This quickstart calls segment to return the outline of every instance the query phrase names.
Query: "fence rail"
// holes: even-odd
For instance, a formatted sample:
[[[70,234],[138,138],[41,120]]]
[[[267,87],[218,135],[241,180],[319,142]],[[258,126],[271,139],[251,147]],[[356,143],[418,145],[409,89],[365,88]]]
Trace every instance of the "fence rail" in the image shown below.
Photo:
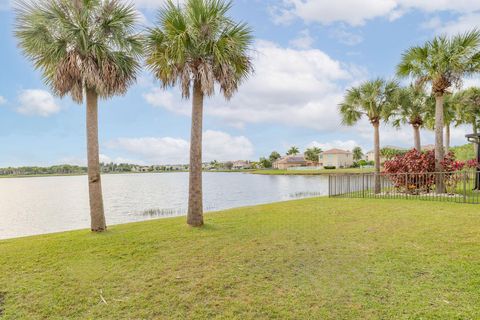
[[[480,204],[480,191],[478,191],[480,186],[480,171],[458,171],[454,172],[414,173],[389,174],[383,173],[378,174],[372,173],[346,174],[329,175],[329,197],[358,198],[399,199],[413,199],[465,203]]]

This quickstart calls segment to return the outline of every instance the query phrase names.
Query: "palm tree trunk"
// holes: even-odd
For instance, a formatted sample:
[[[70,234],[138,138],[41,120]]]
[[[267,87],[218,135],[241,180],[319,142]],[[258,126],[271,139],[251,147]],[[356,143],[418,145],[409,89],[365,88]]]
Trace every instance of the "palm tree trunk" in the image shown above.
[[[445,127],[445,152],[447,153],[449,152],[451,135],[450,132],[450,124],[446,124]]]
[[[478,128],[476,122],[472,123],[472,129],[474,134],[477,134],[478,132]],[[474,150],[474,155],[477,156],[478,150],[478,146],[479,148],[478,144],[474,143],[473,142]]]
[[[412,127],[413,127],[414,135],[414,147],[417,151],[421,152],[421,143],[420,132],[420,128],[417,124],[413,124]]]
[[[442,162],[444,159],[443,131],[444,123],[444,95],[436,95],[435,123],[435,171],[439,173],[439,172],[443,172],[443,167]],[[436,178],[436,193],[444,193],[445,191],[443,175],[437,173]]]
[[[201,90],[201,86],[199,81],[195,81],[193,90],[192,109],[191,136],[189,180],[189,198],[187,219],[187,223],[191,226],[198,227],[203,225],[203,199],[202,190],[202,133],[203,111],[203,100],[204,96]]]
[[[375,172],[375,179],[374,190],[375,194],[377,194],[381,192],[380,170],[380,147],[379,126],[379,122],[375,122],[373,123],[374,131],[374,150]]]
[[[88,169],[89,194],[91,223],[91,230],[97,232],[105,231],[106,227],[101,182],[99,155],[98,130],[98,98],[97,93],[93,90],[87,89],[86,127],[87,133],[87,147]]]

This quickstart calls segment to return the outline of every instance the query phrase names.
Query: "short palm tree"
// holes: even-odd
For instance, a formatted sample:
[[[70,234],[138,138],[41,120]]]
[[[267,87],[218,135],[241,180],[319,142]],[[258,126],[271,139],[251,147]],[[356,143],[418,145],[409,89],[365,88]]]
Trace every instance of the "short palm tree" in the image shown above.
[[[362,159],[364,155],[363,151],[362,151],[361,147],[357,146],[358,147],[354,147],[352,151],[353,155],[353,159],[354,161],[358,161]]]
[[[233,21],[227,14],[233,3],[229,1],[215,0],[187,0],[183,5],[175,4],[172,0],[168,0],[159,13],[158,25],[148,30],[146,45],[146,64],[160,81],[164,88],[179,85],[184,98],[189,98],[192,92],[192,113],[190,159],[189,196],[187,223],[192,226],[203,226],[202,167],[202,130],[204,97],[214,95],[216,83],[226,99],[230,99],[237,90],[242,81],[246,79],[252,71],[252,64],[248,53],[252,43],[252,32],[246,24]]]
[[[17,1],[17,17],[15,33],[19,40],[19,44],[26,56],[33,61],[35,68],[42,72],[45,83],[50,87],[54,94],[61,97],[70,95],[75,102],[80,103],[86,100],[86,115],[88,171],[91,223],[91,231],[102,231],[106,229],[100,174],[98,134],[98,98],[106,98],[126,93],[127,89],[135,80],[140,67],[138,61],[141,54],[141,39],[134,31],[137,15],[134,7],[114,0],[50,0],[48,1]]]
[[[480,63],[480,33],[477,29],[473,31],[451,37],[441,36],[437,37],[421,46],[416,46],[411,48],[404,53],[401,61],[397,68],[397,74],[402,77],[413,77],[419,84],[430,83],[432,87],[432,92],[436,99],[435,116],[435,161],[437,171],[443,171],[442,161],[444,160],[443,127],[444,127],[443,108],[445,94],[454,86],[459,86],[463,77],[479,71]],[[437,193],[443,193],[445,189],[442,181],[438,180],[436,184]]]
[[[287,155],[296,155],[300,153],[300,152],[298,148],[299,147],[293,146],[287,151]]]
[[[367,117],[374,129],[374,145],[375,177],[375,193],[380,193],[380,141],[379,128],[382,121],[387,121],[391,115],[398,102],[399,91],[399,87],[396,81],[389,81],[382,79],[377,79],[372,81],[368,81],[363,83],[357,87],[353,87],[347,91],[343,101],[339,106],[340,113],[342,117],[342,121],[344,125],[353,125],[359,121],[362,117]]]
[[[399,92],[399,102],[397,107],[393,114],[393,126],[398,128],[402,125],[408,124],[412,126],[414,135],[414,147],[417,151],[421,151],[421,143],[420,130],[424,124],[426,115],[428,108],[428,97],[424,90],[421,86],[412,85],[405,88],[401,88]]]
[[[467,124],[472,126],[473,133],[478,133],[479,129],[480,121],[480,88],[473,87],[458,93],[458,102],[456,105],[456,111],[458,116],[459,124]]]
[[[479,133],[480,119],[480,88],[473,87],[458,93],[458,102],[456,105],[457,120],[459,125],[462,124],[467,124],[472,126],[472,132],[476,134]],[[474,144],[475,155],[477,153],[477,144]]]

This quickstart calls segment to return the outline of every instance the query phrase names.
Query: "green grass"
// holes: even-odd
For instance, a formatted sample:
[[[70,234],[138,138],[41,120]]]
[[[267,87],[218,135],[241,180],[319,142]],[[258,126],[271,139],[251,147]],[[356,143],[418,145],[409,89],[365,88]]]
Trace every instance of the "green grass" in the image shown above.
[[[455,146],[450,148],[450,151],[454,152],[456,159],[459,160],[466,161],[464,160],[476,159],[476,153],[475,155],[473,144],[469,143],[461,146]]]
[[[0,241],[0,290],[3,296],[3,319],[414,319],[480,319],[480,212],[477,206],[469,205],[400,200],[375,200],[315,198],[206,214],[207,225],[202,229],[187,228],[183,218],[166,219],[111,227],[107,233],[101,234],[79,231],[4,241]]]
[[[272,175],[327,175],[331,174],[352,173],[369,173],[374,172],[374,168],[366,168],[362,169],[358,168],[347,168],[343,169],[335,169],[303,170],[282,170],[278,169],[264,170],[258,170],[249,172],[255,174]]]

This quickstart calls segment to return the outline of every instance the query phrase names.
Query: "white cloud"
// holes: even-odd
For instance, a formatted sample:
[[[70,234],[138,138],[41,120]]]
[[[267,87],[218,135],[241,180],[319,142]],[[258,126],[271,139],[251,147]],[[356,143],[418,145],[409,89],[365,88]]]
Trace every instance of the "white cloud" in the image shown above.
[[[6,103],[7,102],[6,98],[5,98],[2,96],[0,96],[0,105],[2,105]]]
[[[315,40],[310,34],[309,30],[305,29],[300,32],[297,38],[293,39],[290,43],[293,47],[300,49],[310,49]]]
[[[341,100],[346,86],[365,78],[365,71],[355,66],[343,64],[339,61],[333,59],[322,51],[317,49],[300,50],[288,48],[283,48],[273,43],[265,41],[258,41],[255,50],[257,54],[254,58],[255,74],[240,87],[239,91],[229,102],[218,95],[214,98],[205,100],[205,114],[223,119],[227,123],[240,128],[246,123],[273,123],[312,128],[322,131],[328,131],[337,129],[340,122],[337,110],[337,105]],[[190,102],[182,100],[178,88],[168,92],[163,92],[158,89],[153,89],[143,97],[151,104],[177,113],[186,115],[190,114]]]
[[[337,148],[345,150],[353,150],[353,148],[360,145],[359,143],[358,143],[354,140],[348,140],[344,141],[340,140],[335,140],[333,141],[328,142],[324,142],[312,141],[307,147],[309,148],[314,147],[318,147],[325,151],[330,149]]]
[[[56,102],[54,98],[48,91],[36,89],[29,89],[25,90],[22,90],[19,95],[18,98],[20,105],[16,110],[18,112],[25,115],[34,116],[38,116],[47,117],[51,115],[59,112],[61,108]]]
[[[350,32],[347,31],[343,28],[335,28],[330,32],[330,36],[336,39],[340,42],[347,45],[352,46],[356,45],[362,42],[364,38],[360,35]]]
[[[463,80],[462,88],[465,89],[472,87],[480,87],[480,76],[474,76],[476,77],[468,78]]]
[[[420,10],[429,13],[443,11],[450,11],[462,13],[472,12],[480,9],[480,1],[476,0],[460,0],[456,1],[446,0],[367,0],[360,1],[356,0],[339,0],[335,1],[313,0],[284,0],[281,5],[272,8],[273,18],[276,23],[287,23],[298,17],[307,22],[316,22],[328,25],[335,22],[344,22],[353,26],[359,26],[365,24],[366,21],[380,17],[384,17],[390,20],[395,20],[410,10]]]
[[[480,11],[475,13],[469,13],[461,15],[457,18],[453,20],[446,21],[442,21],[439,17],[435,17],[425,23],[424,27],[431,29],[438,34],[443,34],[452,35],[469,31],[475,28],[479,29],[480,25]]]
[[[120,138],[110,142],[107,147],[122,151],[141,159],[146,163],[153,164],[171,164],[188,163],[189,155],[189,142],[183,139],[168,137],[144,137],[140,138]],[[219,131],[208,130],[204,132],[203,147],[203,160],[208,161],[217,160],[222,161],[244,159],[249,159],[254,155],[253,146],[249,139],[243,136],[232,136],[227,133]]]

